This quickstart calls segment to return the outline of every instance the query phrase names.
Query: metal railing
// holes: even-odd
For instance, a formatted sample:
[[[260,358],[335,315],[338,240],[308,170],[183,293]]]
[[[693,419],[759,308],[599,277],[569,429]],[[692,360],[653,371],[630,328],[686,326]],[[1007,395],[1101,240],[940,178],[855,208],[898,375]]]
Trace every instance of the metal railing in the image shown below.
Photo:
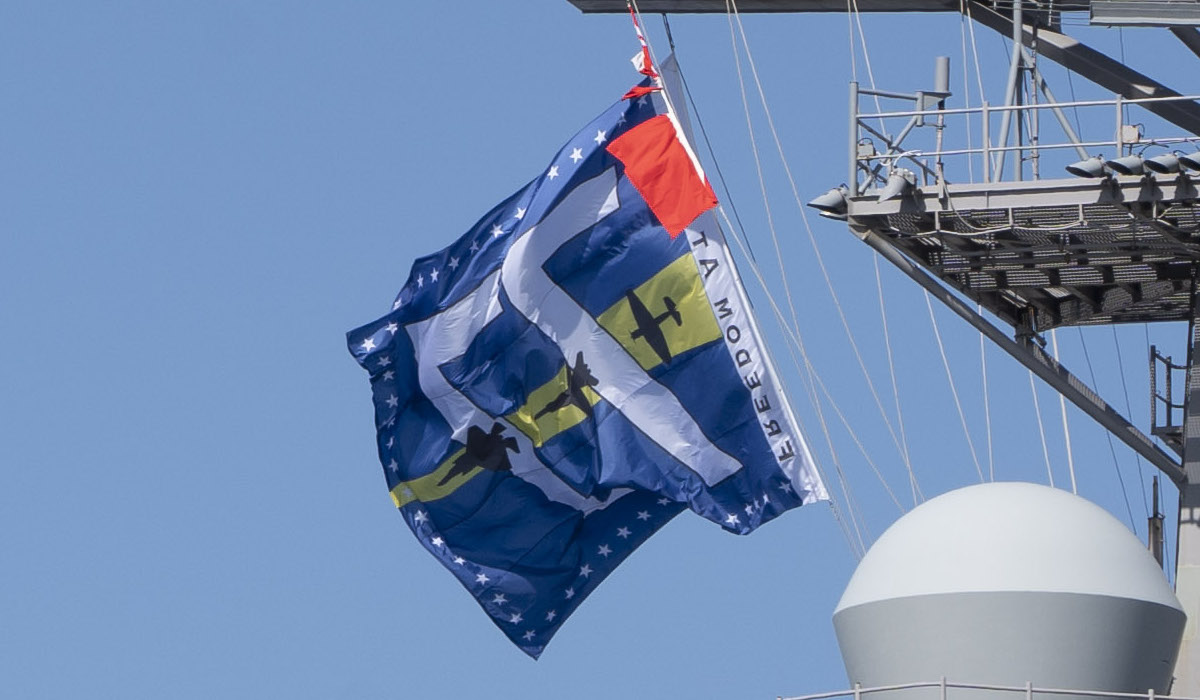
[[[1044,172],[1053,178],[1067,177],[1065,165],[1097,155],[1112,159],[1133,154],[1158,155],[1149,149],[1162,148],[1166,152],[1187,143],[1191,152],[1200,147],[1200,138],[1168,123],[1145,109],[1149,105],[1200,101],[1200,94],[1150,98],[1047,102],[1005,106],[984,105],[967,108],[943,108],[948,93],[920,92],[909,94],[867,89],[850,83],[850,180],[847,184],[852,197],[885,182],[891,168],[910,167],[923,186],[947,181],[984,183],[1041,179]],[[862,98],[903,100],[915,103],[917,109],[865,112],[859,110]],[[1054,116],[1060,137],[1046,139],[1039,118],[1047,112]],[[1111,137],[1083,141],[1077,131],[1110,131]],[[997,121],[1005,128],[1014,135],[993,133]],[[1163,133],[1153,136],[1147,135],[1148,125]],[[947,160],[954,165],[948,174]]]
[[[1093,690],[1050,688],[1038,688],[1029,683],[1023,686],[1013,686],[949,682],[943,677],[939,681],[925,682],[917,682],[864,688],[857,684],[852,689],[798,696],[778,696],[778,700],[831,700],[837,698],[846,698],[852,700],[862,700],[867,696],[878,693],[920,689],[928,689],[936,691],[936,695],[930,694],[927,700],[948,700],[951,690],[979,690],[1014,694],[1014,700],[1023,700],[1015,697],[1018,693],[1022,695],[1024,700],[1035,700],[1039,696],[1051,695],[1084,698],[1099,698],[1129,700],[1197,700],[1189,697],[1157,694],[1152,688],[1143,693],[1129,693]]]

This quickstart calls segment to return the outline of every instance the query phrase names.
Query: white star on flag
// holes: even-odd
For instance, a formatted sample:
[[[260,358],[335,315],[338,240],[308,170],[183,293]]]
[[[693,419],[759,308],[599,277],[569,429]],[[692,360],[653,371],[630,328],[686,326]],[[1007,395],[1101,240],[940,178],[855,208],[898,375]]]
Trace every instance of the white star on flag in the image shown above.
[[[617,535],[622,538],[628,538],[632,532],[626,527],[620,527],[617,532]]]
[[[725,520],[731,525],[736,525],[740,523],[738,516],[735,514],[729,514]]]
[[[594,139],[598,145],[602,144],[606,139],[606,132],[602,130],[598,130],[596,137]]]
[[[362,349],[367,352],[369,352],[374,349],[376,346],[372,338],[366,338],[362,344]]]
[[[523,639],[527,641],[531,641],[536,634],[531,630],[527,630],[523,635]]]
[[[398,397],[395,395],[391,395],[386,401],[389,408],[394,408],[398,407]]]
[[[465,560],[462,556],[457,556],[453,558],[453,562],[457,565],[461,565],[465,564]]]
[[[744,509],[745,511],[748,515],[752,515],[754,510],[754,506],[750,504],[747,504]]]
[[[573,598],[575,594],[574,588],[567,588],[565,591],[565,598],[569,600]]]
[[[664,497],[657,500],[658,505],[663,506],[667,505],[671,502],[670,499]]]
[[[383,381],[390,381],[394,379],[394,371],[388,370],[383,375]]]
[[[547,613],[546,617],[546,621],[552,622],[557,615],[557,612],[554,610],[552,610]]]
[[[431,539],[431,542],[434,546],[439,547],[443,546],[444,540],[440,536],[436,536]]]
[[[647,520],[651,517],[648,511],[639,511],[636,516],[638,520]]]
[[[417,280],[417,282],[418,288],[422,288],[424,283],[424,279],[423,274],[419,274]]]
[[[558,169],[557,165],[552,165],[547,174],[547,177],[552,180],[558,176]]]
[[[503,592],[495,595],[493,599],[493,604],[502,604],[507,603],[507,599]]]
[[[390,449],[391,448],[393,447],[394,441],[394,436],[390,437],[389,438],[387,444],[386,442],[386,447]]]
[[[519,220],[523,218],[525,214],[526,210],[525,208],[518,207],[513,217]]]
[[[589,577],[592,572],[590,565],[585,564],[580,571],[580,575],[586,578]]]
[[[431,271],[430,276],[432,282],[437,282],[439,272],[437,268],[433,268]]]
[[[394,335],[398,330],[398,324],[394,322],[389,322],[385,328],[385,330]]]
[[[496,238],[503,234],[503,228],[498,224],[494,224],[491,229],[491,235]]]
[[[518,613],[514,613],[510,619],[510,624],[519,624],[523,620],[522,616]]]
[[[398,473],[399,467],[398,463],[394,459],[389,462],[388,468],[394,473]]]
[[[602,556],[606,557],[610,556],[612,551],[610,547],[606,544],[599,546],[598,554],[602,555]]]
[[[478,242],[474,241],[472,241],[472,243],[469,249],[469,252],[474,253],[478,252],[479,248]]]
[[[451,257],[447,264],[452,270],[456,270],[460,263],[459,258],[455,257]]]
[[[570,155],[571,160],[576,163],[583,159],[582,153],[580,148],[575,148]]]
[[[490,579],[485,573],[481,573],[476,576],[476,582],[482,584],[486,584]]]
[[[424,511],[418,510],[414,516],[414,520],[418,523],[424,523],[428,518],[427,514]]]
[[[378,364],[379,367],[386,367],[391,364],[391,360],[388,356],[379,357]]]

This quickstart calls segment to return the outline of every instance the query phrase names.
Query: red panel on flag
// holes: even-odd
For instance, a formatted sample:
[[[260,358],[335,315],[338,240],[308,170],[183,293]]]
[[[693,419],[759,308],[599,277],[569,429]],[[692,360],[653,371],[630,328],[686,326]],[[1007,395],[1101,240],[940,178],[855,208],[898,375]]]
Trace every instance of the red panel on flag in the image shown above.
[[[673,238],[681,232],[699,215],[717,204],[717,199],[710,185],[700,176],[682,144],[678,139],[674,126],[667,115],[659,115],[640,124],[615,139],[607,146],[607,150],[625,165],[625,174],[645,200],[654,214]]]

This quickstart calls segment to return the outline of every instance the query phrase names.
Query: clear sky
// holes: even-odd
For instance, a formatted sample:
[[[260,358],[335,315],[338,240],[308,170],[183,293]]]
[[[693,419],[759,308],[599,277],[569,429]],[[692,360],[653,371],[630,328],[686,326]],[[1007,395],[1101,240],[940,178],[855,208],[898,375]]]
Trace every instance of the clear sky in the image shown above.
[[[827,505],[805,507],[742,539],[686,512],[635,553],[575,614],[536,663],[510,644],[455,581],[413,538],[388,497],[375,451],[368,379],[345,350],[344,332],[386,312],[413,259],[443,247],[540,170],[563,142],[637,80],[628,62],[637,47],[626,16],[584,16],[564,1],[470,2],[114,2],[6,3],[0,11],[0,694],[21,697],[761,698],[832,690],[846,684],[829,616],[856,563]],[[903,505],[913,505],[904,471],[845,340],[798,210],[769,141],[763,155],[780,253],[773,247],[748,141],[724,16],[673,18],[679,54],[732,197],[774,294],[783,299],[775,260],[784,259],[812,360]],[[851,78],[846,15],[746,17],[746,30],[803,200],[845,180],[846,84]],[[883,277],[905,421],[917,476],[926,497],[978,481],[919,292],[886,268]],[[954,90],[962,92],[960,25],[956,17],[865,18],[864,26],[879,87],[903,91],[930,87],[934,54],[954,56]],[[842,225],[808,217],[884,405],[893,409],[871,255]],[[988,354],[996,478],[1047,481],[1026,373],[996,351]],[[1102,432],[1073,410],[1071,427],[1081,492],[1145,534],[1142,486],[1132,454],[1117,447],[1129,512]],[[982,469],[988,471],[977,336],[941,309],[937,314]],[[872,539],[900,514],[843,428],[833,427],[834,444]],[[1095,31],[1093,44],[1150,71],[1194,61],[1166,33]],[[759,287],[750,288],[821,464],[832,475],[833,462]],[[1144,328],[1118,332],[1135,423],[1147,423]],[[1103,328],[1084,334],[1102,394],[1124,407],[1113,335]],[[1068,480],[1057,402],[1043,386],[1039,395],[1057,484]],[[976,28],[989,91],[999,91],[1007,60],[1001,38]],[[1064,359],[1088,379],[1078,332],[1061,334]],[[1183,328],[1150,329],[1149,338],[1182,357]],[[1200,93],[1196,71],[1175,70],[1173,88]],[[647,19],[659,55],[668,50],[659,18]],[[1070,97],[1064,72],[1048,68],[1062,99]],[[1079,97],[1102,95],[1074,77]]]

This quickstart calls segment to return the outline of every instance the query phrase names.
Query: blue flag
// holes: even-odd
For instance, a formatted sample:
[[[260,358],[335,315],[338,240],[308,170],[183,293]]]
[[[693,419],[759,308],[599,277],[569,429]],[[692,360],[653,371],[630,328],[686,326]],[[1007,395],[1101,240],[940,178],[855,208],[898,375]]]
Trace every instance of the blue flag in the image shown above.
[[[508,638],[535,659],[572,611],[635,548],[685,507],[741,535],[795,506],[828,498],[802,436],[781,391],[720,230],[708,209],[715,201],[656,94],[620,101],[568,141],[541,175],[485,215],[450,247],[416,261],[389,314],[347,334],[350,351],[371,376],[379,454],[392,498],[420,542],[454,574]]]

